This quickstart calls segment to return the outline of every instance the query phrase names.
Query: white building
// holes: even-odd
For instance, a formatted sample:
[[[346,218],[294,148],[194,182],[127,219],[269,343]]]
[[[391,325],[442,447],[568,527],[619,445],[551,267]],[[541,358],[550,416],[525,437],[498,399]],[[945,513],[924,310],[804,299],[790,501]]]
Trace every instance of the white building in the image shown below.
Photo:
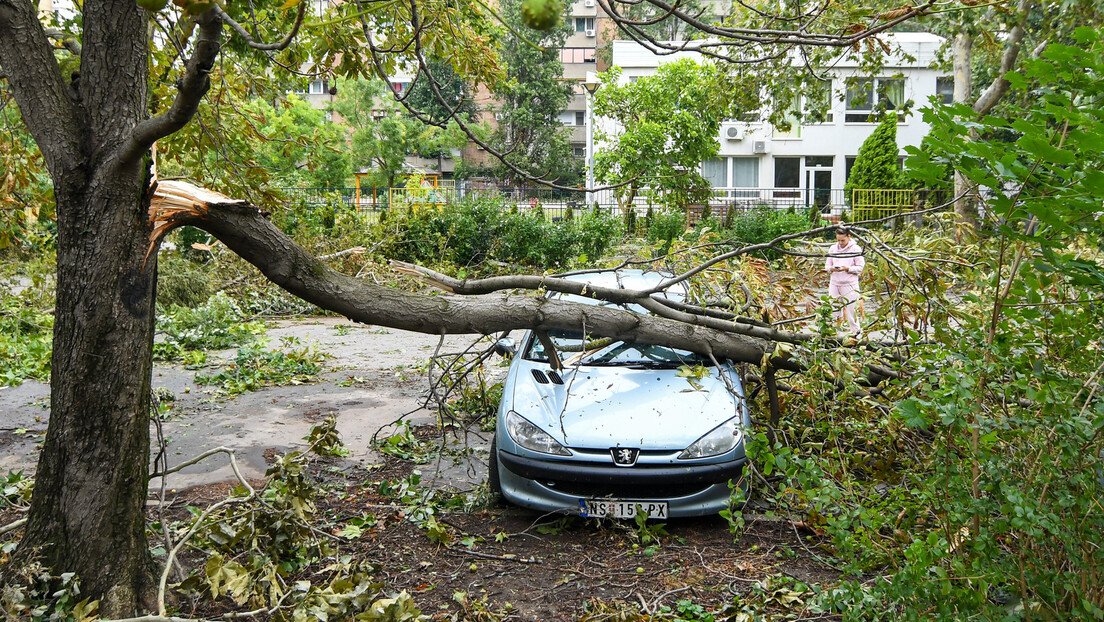
[[[861,145],[878,125],[872,113],[880,96],[895,105],[911,100],[914,104],[910,115],[902,116],[897,129],[898,147],[919,145],[929,129],[918,110],[928,105],[929,98],[938,95],[948,102],[953,92],[953,78],[931,68],[945,39],[928,33],[896,33],[882,36],[897,51],[887,60],[881,72],[873,77],[860,72],[857,59],[844,57],[829,70],[833,97],[830,115],[824,123],[803,123],[795,121],[785,133],[765,122],[724,122],[719,130],[719,158],[703,163],[702,172],[717,190],[718,198],[824,205],[842,203],[842,189]],[[660,64],[687,57],[706,63],[700,54],[690,51],[659,57],[633,41],[613,41],[613,64],[623,69],[622,80],[626,82],[654,74]]]

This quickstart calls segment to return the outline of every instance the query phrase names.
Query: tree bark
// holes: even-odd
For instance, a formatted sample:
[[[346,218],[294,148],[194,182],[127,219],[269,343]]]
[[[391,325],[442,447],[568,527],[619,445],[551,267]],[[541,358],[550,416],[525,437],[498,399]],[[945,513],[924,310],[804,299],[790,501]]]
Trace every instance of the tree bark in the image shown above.
[[[51,379],[51,412],[24,535],[15,564],[38,560],[55,572],[76,572],[84,594],[100,600],[100,613],[110,617],[134,616],[142,605],[152,604],[155,585],[145,529],[150,432],[149,420],[156,269],[156,256],[146,261],[152,227],[148,217],[148,149],[154,140],[186,124],[207,87],[207,71],[217,52],[219,20],[202,19],[196,54],[189,64],[177,102],[168,114],[150,120],[147,104],[149,14],[130,0],[100,0],[84,3],[80,70],[67,85],[33,4],[28,0],[0,0],[0,61],[27,126],[43,154],[53,180],[57,210],[57,281]]]
[[[967,103],[972,96],[972,51],[973,41],[972,36],[966,33],[958,33],[953,42],[954,103]],[[969,182],[962,173],[957,170],[954,173],[954,192],[957,199],[954,206],[957,224],[955,231],[956,240],[961,242],[965,231],[976,232],[978,224],[976,203],[972,195],[968,191],[970,186]]]
[[[617,309],[507,293],[476,295],[425,295],[379,285],[333,271],[278,230],[256,207],[230,202],[187,214],[178,214],[171,224],[196,226],[212,234],[237,254],[257,267],[267,278],[297,297],[358,322],[432,334],[488,334],[516,329],[584,329],[596,335],[634,342],[656,343],[744,362],[760,363],[765,353],[772,351],[766,340],[682,321],[646,316]],[[799,370],[795,364],[781,359],[773,363],[783,369]]]

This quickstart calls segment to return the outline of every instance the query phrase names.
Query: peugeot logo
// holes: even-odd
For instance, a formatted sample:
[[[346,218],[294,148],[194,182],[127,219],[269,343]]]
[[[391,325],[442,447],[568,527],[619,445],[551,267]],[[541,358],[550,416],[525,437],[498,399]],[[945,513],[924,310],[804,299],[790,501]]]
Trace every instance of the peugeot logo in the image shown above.
[[[615,465],[627,467],[635,465],[638,458],[640,450],[636,448],[626,448],[616,447],[610,449]]]

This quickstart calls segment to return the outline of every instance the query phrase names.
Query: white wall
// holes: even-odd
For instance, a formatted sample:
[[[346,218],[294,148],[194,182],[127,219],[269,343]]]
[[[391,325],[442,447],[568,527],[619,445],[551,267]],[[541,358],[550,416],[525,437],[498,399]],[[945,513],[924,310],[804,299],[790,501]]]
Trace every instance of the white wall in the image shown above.
[[[843,188],[845,181],[846,159],[857,155],[859,148],[878,124],[870,122],[848,122],[845,118],[845,80],[849,77],[870,77],[859,72],[856,61],[844,58],[830,70],[833,91],[832,120],[824,123],[796,125],[787,133],[780,132],[767,123],[746,123],[732,122],[723,124],[718,137],[720,158],[748,157],[758,159],[758,188],[775,188],[775,157],[801,157],[800,188],[812,187],[812,179],[806,174],[826,168],[807,165],[806,156],[832,156],[830,188]],[[913,101],[912,113],[898,124],[897,141],[903,155],[905,145],[918,145],[929,130],[919,110],[928,105],[929,97],[936,95],[936,79],[943,74],[929,68],[944,40],[937,36],[925,33],[899,33],[887,36],[891,45],[897,45],[901,52],[888,59],[885,68],[875,77],[904,78],[904,99]],[[690,50],[667,56],[656,56],[633,41],[614,41],[613,46],[613,64],[622,68],[624,83],[635,77],[654,74],[659,64],[688,57],[702,62],[703,57]],[[737,127],[742,138],[735,140],[725,138],[729,126]],[[608,131],[612,129],[608,120],[600,120],[598,124]],[[733,184],[730,172],[725,185]],[[731,170],[732,164],[727,159],[725,165]]]

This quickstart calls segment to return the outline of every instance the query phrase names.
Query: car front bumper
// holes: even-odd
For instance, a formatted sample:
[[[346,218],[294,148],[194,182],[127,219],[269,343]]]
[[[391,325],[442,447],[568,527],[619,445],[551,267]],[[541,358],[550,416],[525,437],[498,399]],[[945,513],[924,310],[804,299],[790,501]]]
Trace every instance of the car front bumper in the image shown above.
[[[747,486],[743,474],[747,459],[743,457],[725,462],[709,464],[689,464],[641,465],[626,467],[600,463],[552,460],[521,456],[500,449],[498,453],[499,474],[503,494],[511,503],[544,511],[562,510],[566,513],[578,513],[580,499],[612,498],[626,500],[667,501],[669,517],[688,517],[714,514],[729,507],[731,499],[730,480],[738,483],[746,492]]]

